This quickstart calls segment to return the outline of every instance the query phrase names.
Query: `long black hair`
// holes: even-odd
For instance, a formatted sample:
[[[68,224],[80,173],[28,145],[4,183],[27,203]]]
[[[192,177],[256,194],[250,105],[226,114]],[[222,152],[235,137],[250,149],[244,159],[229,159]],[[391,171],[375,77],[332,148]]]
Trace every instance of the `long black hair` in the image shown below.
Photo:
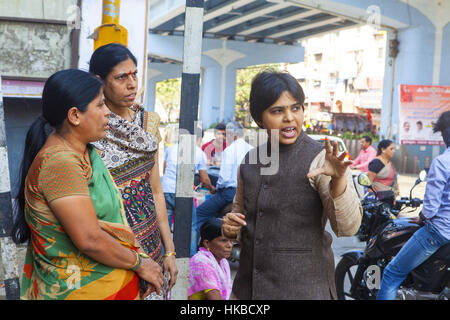
[[[263,112],[276,102],[284,91],[288,91],[297,102],[303,106],[305,96],[302,88],[298,82],[293,76],[286,72],[279,72],[271,70],[266,70],[256,75],[252,80],[250,96],[249,100],[250,104],[250,112],[252,117],[259,126],[262,121],[262,116]]]
[[[137,67],[137,60],[136,58],[127,47],[117,43],[111,43],[106,45],[102,46],[95,50],[91,57],[89,64],[89,72],[94,74],[100,76],[101,79],[105,80],[107,76],[112,70],[115,66],[124,61],[128,59],[131,59]]]
[[[377,147],[377,155],[381,155],[382,151],[390,146],[393,142],[393,141],[386,139],[381,141],[380,141]]]
[[[57,72],[48,78],[45,84],[42,95],[42,114],[32,124],[26,135],[24,153],[20,173],[20,184],[16,208],[17,210],[17,219],[12,230],[12,238],[14,242],[18,244],[27,241],[30,236],[30,232],[25,220],[24,212],[25,200],[25,180],[29,169],[35,157],[45,143],[48,136],[53,130],[60,128],[67,117],[68,110],[76,106],[81,112],[85,112],[89,103],[93,101],[98,95],[103,85],[102,81],[93,75],[87,72],[75,69],[69,69]]]

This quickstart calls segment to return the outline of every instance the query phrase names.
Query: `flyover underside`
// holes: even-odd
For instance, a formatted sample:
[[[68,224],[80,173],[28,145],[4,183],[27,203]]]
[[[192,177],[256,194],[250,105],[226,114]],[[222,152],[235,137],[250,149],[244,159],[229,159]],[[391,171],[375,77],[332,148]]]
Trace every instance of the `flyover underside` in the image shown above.
[[[215,38],[242,41],[259,42],[283,44],[295,44],[306,37],[325,32],[355,25],[354,21],[347,19],[315,9],[308,9],[294,2],[282,1],[250,0],[207,0],[204,5],[203,34],[204,38]],[[150,24],[150,33],[154,34],[183,36],[185,15],[181,4],[178,10],[171,10],[161,15]]]

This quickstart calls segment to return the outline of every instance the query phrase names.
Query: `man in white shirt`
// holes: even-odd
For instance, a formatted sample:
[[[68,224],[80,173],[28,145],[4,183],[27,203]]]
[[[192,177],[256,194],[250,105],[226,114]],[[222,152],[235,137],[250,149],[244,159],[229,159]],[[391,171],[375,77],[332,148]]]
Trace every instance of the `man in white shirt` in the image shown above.
[[[170,228],[172,229],[172,220],[175,209],[176,187],[177,168],[178,156],[178,143],[168,147],[165,153],[164,168],[164,173],[161,180],[161,183],[165,198],[166,205]],[[202,136],[197,136],[197,143],[195,155],[195,172],[199,172],[200,181],[211,193],[215,193],[215,187],[212,185],[207,173],[206,156],[200,147],[202,142]],[[191,256],[196,253],[197,238],[195,237],[195,232],[194,228],[196,212],[195,206],[193,206],[192,219],[193,232],[191,238]]]
[[[223,151],[218,180],[216,186],[216,193],[208,199],[201,205],[197,209],[197,219],[196,226],[197,232],[199,232],[201,225],[208,220],[215,217],[218,213],[230,203],[232,203],[236,192],[237,182],[237,170],[248,151],[253,148],[253,147],[243,140],[243,128],[241,124],[233,121],[227,124],[226,129],[226,135],[228,147]]]

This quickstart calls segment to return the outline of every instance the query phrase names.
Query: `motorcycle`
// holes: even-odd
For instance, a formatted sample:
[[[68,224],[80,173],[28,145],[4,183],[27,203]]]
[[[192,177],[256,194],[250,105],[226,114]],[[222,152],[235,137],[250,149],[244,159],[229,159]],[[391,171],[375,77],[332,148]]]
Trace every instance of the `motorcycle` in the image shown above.
[[[420,183],[426,179],[426,173],[424,170],[423,173],[416,181],[410,192],[410,198],[403,197],[399,200],[395,201],[395,195],[392,190],[375,192],[372,188],[372,193],[368,192],[362,197],[361,202],[363,213],[360,227],[356,235],[360,241],[365,242],[371,237],[380,225],[392,219],[396,219],[402,210],[408,207],[417,208],[421,206],[421,200],[417,198],[412,198],[412,190]],[[362,186],[370,185],[370,181],[367,176],[359,174],[355,180]]]
[[[409,198],[403,197],[394,203],[391,198],[382,197],[374,191],[366,174],[358,175],[358,183],[372,190],[376,200],[365,197],[363,201],[363,218],[361,227],[357,236],[367,242],[364,251],[356,250],[344,253],[335,270],[335,280],[338,299],[375,300],[380,285],[384,269],[409,239],[421,226],[412,222],[410,218],[397,218],[399,212],[409,207],[416,209],[422,204],[422,200],[412,197],[412,189],[426,179],[426,172],[422,171],[411,190]],[[450,244],[442,247],[428,259],[412,271],[402,283],[397,294],[397,299],[404,300],[450,300]]]

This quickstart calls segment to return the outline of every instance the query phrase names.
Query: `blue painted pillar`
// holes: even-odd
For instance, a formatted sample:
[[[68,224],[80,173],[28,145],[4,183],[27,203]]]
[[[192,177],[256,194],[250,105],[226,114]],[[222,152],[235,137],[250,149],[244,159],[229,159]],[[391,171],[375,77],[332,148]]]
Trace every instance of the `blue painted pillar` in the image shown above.
[[[441,61],[440,80],[440,84],[443,85],[450,85],[450,23],[449,23],[443,28],[442,51]]]
[[[156,95],[156,86],[157,82],[163,81],[169,79],[180,78],[182,73],[182,64],[155,63],[151,63],[148,68],[148,78],[146,90],[146,100],[145,107],[147,111],[155,111]]]
[[[223,68],[217,65],[218,66],[208,67],[203,69],[201,83],[202,83],[200,104],[200,111],[199,118],[202,122],[203,129],[209,128],[212,125],[221,121],[227,122],[234,119],[236,82],[236,68],[231,67]],[[225,75],[221,74],[224,70]]]
[[[203,129],[209,128],[213,124],[219,122],[220,102],[220,89],[221,69],[219,65],[215,67],[203,68],[202,72],[201,83],[200,111],[199,118],[202,122]]]

